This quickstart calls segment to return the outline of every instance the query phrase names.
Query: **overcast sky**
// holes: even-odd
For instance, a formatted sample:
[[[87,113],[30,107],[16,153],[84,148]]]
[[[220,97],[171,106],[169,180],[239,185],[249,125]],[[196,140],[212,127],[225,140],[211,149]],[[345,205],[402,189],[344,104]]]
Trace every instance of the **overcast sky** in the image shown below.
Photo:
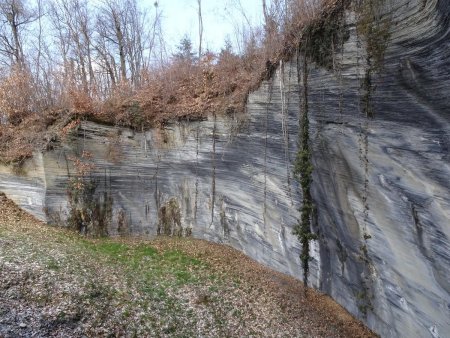
[[[262,17],[261,0],[202,0],[202,11],[204,31],[203,45],[204,49],[208,48],[214,51],[219,51],[224,44],[225,39],[228,35],[234,44],[234,28],[237,22],[240,23],[246,22],[238,7],[240,3],[249,20],[254,24],[258,24]],[[197,0],[158,0],[159,4],[159,8],[163,14],[163,29],[166,36],[166,40],[173,49],[176,47],[185,34],[192,39],[194,50],[198,45],[198,25]],[[154,6],[155,0],[140,0],[143,7],[146,7],[150,13],[154,13]]]

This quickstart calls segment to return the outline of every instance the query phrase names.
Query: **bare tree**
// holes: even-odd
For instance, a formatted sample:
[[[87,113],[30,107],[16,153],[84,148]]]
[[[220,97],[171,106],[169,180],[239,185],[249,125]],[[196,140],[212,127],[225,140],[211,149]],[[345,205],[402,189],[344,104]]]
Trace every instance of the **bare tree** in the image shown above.
[[[86,70],[83,70],[83,83],[86,88],[88,83],[91,90],[95,83],[95,76],[93,68],[92,43],[93,27],[91,17],[89,14],[89,9],[87,1],[83,0],[74,0],[73,7],[75,19],[75,26],[79,31],[79,33],[74,35],[80,35],[80,37],[76,39],[78,49],[78,53],[80,60],[83,59],[83,64],[86,64],[89,79],[86,81]],[[79,44],[77,43],[82,42]]]
[[[74,58],[78,63],[77,67],[82,84],[83,89],[85,93],[89,93],[88,82],[88,72],[87,70],[90,66],[88,58],[90,46],[89,36],[86,32],[87,26],[87,15],[86,4],[78,0],[69,1],[65,0],[61,2],[66,14],[67,21],[66,21],[69,32],[70,40],[73,44],[73,50]],[[85,40],[87,36],[88,41]]]
[[[22,69],[25,65],[25,59],[23,49],[21,33],[23,29],[23,27],[37,19],[37,15],[27,5],[26,1],[22,0],[0,0],[0,53],[9,58],[12,64],[17,65]]]
[[[126,82],[127,80],[126,53],[126,43],[124,30],[126,25],[127,9],[129,1],[108,0],[104,0],[97,16],[97,27],[98,33],[103,41],[103,45],[108,48],[110,52],[109,55],[113,55],[112,53],[117,53],[119,57],[119,61],[120,67],[119,72],[120,76],[120,80]]]
[[[164,65],[168,58],[168,54],[167,52],[166,45],[162,28],[162,11],[159,10],[159,4],[156,0],[154,4],[155,11],[149,43],[149,53],[148,62],[151,62],[152,58],[158,61],[161,68]],[[147,64],[147,68],[149,68],[151,64]]]
[[[242,4],[241,0],[230,0],[230,5],[227,16],[231,21],[234,27],[234,40],[237,51],[240,54],[245,54],[246,49],[249,42],[253,43],[256,39],[257,33],[254,26],[253,26],[248,13],[247,13]]]
[[[199,37],[199,44],[198,57],[200,61],[202,54],[202,49],[203,31],[203,24],[202,13],[201,0],[197,0],[198,7],[198,11]]]
[[[128,6],[125,29],[127,57],[130,79],[135,88],[140,86],[143,67],[146,63],[144,59],[145,58],[144,53],[145,49],[150,48],[150,35],[147,28],[152,26],[147,23],[147,12],[140,9],[135,0],[128,0]]]
[[[266,26],[268,22],[269,21],[269,17],[267,5],[266,0],[262,0],[263,12]]]
[[[155,5],[156,12],[153,24],[149,21],[147,12],[139,7],[137,0],[104,0],[98,11],[96,28],[98,36],[98,46],[96,47],[103,64],[108,70],[112,82],[118,83],[120,81],[129,83],[132,87],[137,88],[141,85],[142,75],[144,68],[149,66],[148,56],[152,53],[157,37],[162,41],[162,35],[160,23],[161,15],[159,11],[157,1]],[[110,71],[114,69],[114,81]],[[119,65],[119,69],[115,69],[115,65]]]
[[[43,11],[42,0],[37,0],[37,4],[38,22],[38,44],[37,48],[36,69],[36,80],[39,84],[40,66],[41,57],[42,45],[42,35],[43,31],[42,22]]]

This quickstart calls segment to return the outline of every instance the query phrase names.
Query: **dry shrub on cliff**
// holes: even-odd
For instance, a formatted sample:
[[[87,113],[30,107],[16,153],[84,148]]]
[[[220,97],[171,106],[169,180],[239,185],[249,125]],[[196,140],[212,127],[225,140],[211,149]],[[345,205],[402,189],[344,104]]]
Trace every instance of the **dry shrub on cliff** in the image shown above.
[[[27,116],[21,117],[21,123],[17,125],[9,124],[0,124],[0,163],[8,163],[15,162],[19,164],[32,155],[32,153],[35,149],[37,144],[41,143],[42,136],[45,130],[45,126],[41,117],[36,114],[29,113]]]
[[[227,113],[244,110],[246,97],[251,87],[255,87],[261,78],[260,67],[256,54],[241,56],[228,52],[223,52],[218,55],[208,52],[199,62],[175,61],[165,68],[146,75],[146,84],[134,94],[118,99],[108,101],[108,106],[104,106],[103,112],[109,111],[114,112],[114,123],[121,125],[129,126],[139,129],[162,124],[171,119],[187,119],[192,120],[204,118],[207,114],[216,113]]]
[[[74,114],[82,115],[94,112],[95,110],[95,104],[92,97],[87,93],[83,90],[81,90],[73,86],[68,92],[69,108]]]
[[[0,112],[3,113],[8,122],[13,125],[17,125],[28,115],[33,111],[34,96],[33,79],[31,75],[27,70],[23,70],[18,67],[13,67],[8,75],[2,78],[0,84]]]
[[[123,78],[118,81],[99,80],[100,85],[94,81],[88,86],[74,76],[76,69],[70,68],[69,75],[55,68],[55,77],[47,88],[41,84],[26,67],[13,67],[8,74],[0,80],[0,112],[3,116],[3,120],[0,124],[0,160],[4,162],[16,161],[31,155],[34,146],[43,144],[35,140],[45,134],[45,128],[57,126],[61,128],[74,119],[87,119],[109,124],[115,124],[134,128],[140,130],[154,126],[163,125],[166,121],[183,119],[190,120],[201,119],[212,113],[225,114],[244,111],[248,93],[271,75],[280,61],[289,58],[297,49],[301,40],[303,28],[319,17],[322,11],[332,7],[344,0],[294,0],[290,1],[272,0],[265,12],[265,25],[260,29],[251,29],[240,38],[243,43],[240,49],[240,54],[234,54],[229,45],[218,54],[207,52],[199,60],[190,49],[187,54],[175,54],[173,58],[162,66],[155,68],[147,67],[140,70],[139,81]],[[47,99],[39,98],[36,93],[46,93]],[[46,113],[47,109],[53,113]]]

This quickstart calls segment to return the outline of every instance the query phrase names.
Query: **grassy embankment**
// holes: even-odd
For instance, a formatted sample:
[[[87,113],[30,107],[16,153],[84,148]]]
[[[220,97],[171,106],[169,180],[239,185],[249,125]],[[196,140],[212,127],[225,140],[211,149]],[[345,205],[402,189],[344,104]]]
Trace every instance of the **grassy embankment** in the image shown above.
[[[182,337],[207,336],[214,337],[237,336],[268,336],[291,337],[307,336],[324,337],[345,337],[372,336],[367,330],[331,299],[312,290],[308,291],[308,299],[304,299],[301,282],[263,267],[231,248],[193,239],[162,238],[150,241],[139,239],[89,239],[67,230],[47,226],[20,210],[11,202],[0,195],[0,337],[36,336],[159,336]]]

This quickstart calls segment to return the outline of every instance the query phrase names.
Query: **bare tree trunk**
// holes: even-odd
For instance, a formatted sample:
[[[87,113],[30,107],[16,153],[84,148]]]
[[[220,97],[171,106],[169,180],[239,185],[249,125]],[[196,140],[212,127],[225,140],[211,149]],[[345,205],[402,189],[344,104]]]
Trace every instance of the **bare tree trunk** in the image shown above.
[[[158,52],[159,66],[163,67],[166,57],[167,53],[166,49],[165,42],[161,25],[162,12],[158,11],[158,4],[157,0],[154,4],[155,8],[155,19],[153,27],[153,36],[152,36],[149,54],[149,59],[151,59],[152,49],[154,49],[155,45],[155,39],[157,36],[158,40],[158,44],[159,54]]]
[[[267,27],[267,25],[269,22],[269,16],[267,8],[266,0],[262,0],[263,12],[265,24]]]
[[[11,25],[13,36],[15,48],[14,47],[15,55],[15,60],[18,65],[22,67],[23,65],[23,56],[22,58],[23,53],[19,38],[18,29],[17,25],[14,21],[10,23],[12,24]]]
[[[199,46],[198,57],[200,61],[202,54],[202,47],[203,29],[202,11],[201,8],[201,0],[197,0],[198,4],[198,14],[199,32]]]
[[[41,59],[42,41],[42,19],[41,21],[42,15],[42,0],[37,0],[38,12],[38,24],[39,28],[38,37],[38,47],[36,63],[36,81],[39,85],[40,79],[40,63]]]
[[[110,79],[111,83],[113,87],[116,85],[116,74],[114,69],[115,65],[111,64],[110,60],[113,60],[112,56],[108,55],[107,52],[103,51],[100,47],[101,46],[97,46],[97,51],[101,58],[104,63],[104,68]]]
[[[127,81],[126,63],[125,46],[124,36],[123,34],[119,16],[117,12],[116,12],[113,8],[111,12],[112,15],[114,26],[119,52],[121,79],[123,81]]]
[[[14,58],[15,65],[16,63],[21,69],[24,65],[23,51],[19,35],[19,26],[26,22],[20,22],[19,16],[21,16],[20,10],[23,5],[19,0],[11,0],[1,5],[6,19],[11,30],[13,42],[12,51]]]
[[[89,81],[89,86],[91,90],[92,90],[95,85],[95,76],[93,68],[92,59],[92,52],[91,50],[92,46],[91,39],[90,39],[88,27],[83,27],[83,31],[82,31],[84,38],[86,46],[86,54],[88,63]]]

